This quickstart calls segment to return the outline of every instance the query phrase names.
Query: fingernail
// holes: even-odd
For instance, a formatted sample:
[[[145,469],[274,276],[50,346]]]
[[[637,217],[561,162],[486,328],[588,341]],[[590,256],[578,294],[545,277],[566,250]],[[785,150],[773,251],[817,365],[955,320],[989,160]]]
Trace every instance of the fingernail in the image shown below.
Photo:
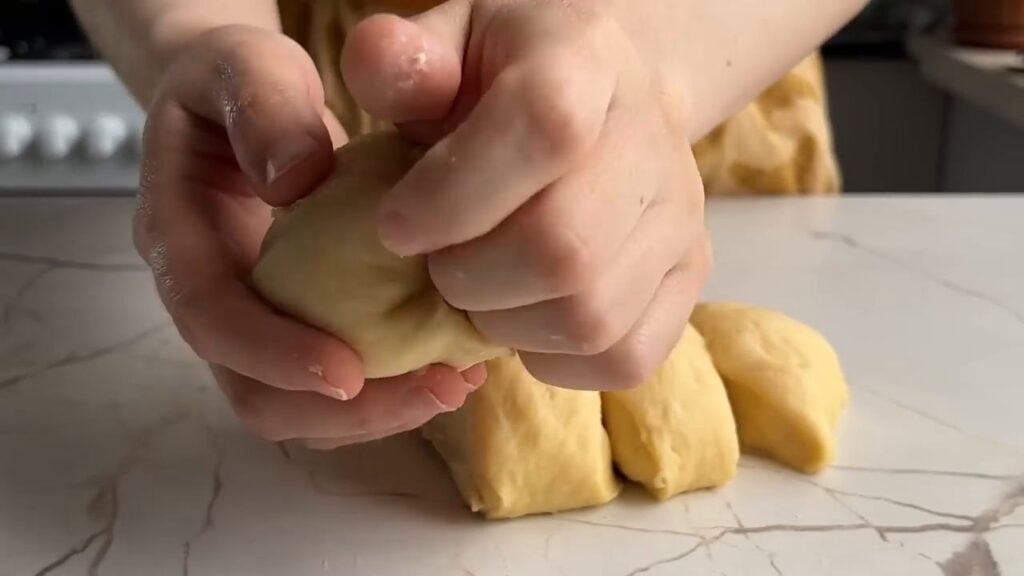
[[[417,240],[411,226],[411,222],[406,216],[395,210],[388,210],[382,215],[380,226],[380,233],[381,241],[388,250],[400,256],[410,256],[418,253]]]
[[[345,401],[349,399],[349,396],[346,391],[339,387],[334,387],[324,376],[323,368],[318,364],[314,364],[307,367],[307,370],[321,379],[325,385],[324,388],[329,395],[340,400]]]
[[[427,388],[422,388],[426,395],[435,406],[439,410],[443,412],[449,412],[454,410],[457,408],[455,406],[451,406],[445,403],[431,390]]]
[[[316,143],[309,135],[301,134],[286,138],[272,147],[268,155],[265,178],[265,183],[269,185],[317,151]]]
[[[338,399],[342,401],[347,401],[349,398],[348,394],[341,388],[335,388],[328,385],[328,390],[331,395]]]
[[[470,391],[475,391],[485,383],[487,376],[486,370],[482,365],[480,366],[465,370],[460,373],[467,386]]]

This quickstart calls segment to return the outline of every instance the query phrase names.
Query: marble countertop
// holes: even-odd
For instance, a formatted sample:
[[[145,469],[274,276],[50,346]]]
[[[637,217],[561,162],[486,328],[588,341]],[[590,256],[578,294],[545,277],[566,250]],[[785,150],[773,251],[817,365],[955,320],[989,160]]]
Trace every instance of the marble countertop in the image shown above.
[[[722,490],[685,495],[657,505],[634,489],[609,506],[561,515],[488,523],[464,510],[443,466],[422,441],[411,435],[325,454],[264,442],[245,434],[201,365],[180,342],[154,294],[149,274],[134,254],[129,241],[130,199],[8,199],[0,202],[0,575],[362,575],[386,576],[613,575],[1024,575],[1024,230],[1024,197],[864,197],[839,199],[712,202],[708,211],[719,263],[707,297],[740,299],[782,310],[822,330],[838,349],[851,387],[852,403],[841,423],[838,466],[816,477],[800,476],[756,458],[744,457],[738,477]]]

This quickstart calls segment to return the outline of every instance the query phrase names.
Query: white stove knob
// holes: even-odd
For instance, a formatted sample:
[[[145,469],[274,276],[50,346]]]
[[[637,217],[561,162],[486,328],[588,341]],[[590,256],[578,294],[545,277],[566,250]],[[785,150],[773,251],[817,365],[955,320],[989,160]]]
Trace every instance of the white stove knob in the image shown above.
[[[116,154],[128,136],[128,128],[124,121],[112,114],[99,114],[90,124],[86,130],[84,144],[87,157],[96,160],[107,160]]]
[[[41,124],[37,143],[40,155],[46,160],[60,160],[68,156],[78,141],[81,135],[81,128],[75,119],[67,115],[60,114],[47,117]]]
[[[0,117],[0,160],[11,160],[17,158],[24,152],[31,142],[34,130],[30,121],[24,115],[5,114]]]

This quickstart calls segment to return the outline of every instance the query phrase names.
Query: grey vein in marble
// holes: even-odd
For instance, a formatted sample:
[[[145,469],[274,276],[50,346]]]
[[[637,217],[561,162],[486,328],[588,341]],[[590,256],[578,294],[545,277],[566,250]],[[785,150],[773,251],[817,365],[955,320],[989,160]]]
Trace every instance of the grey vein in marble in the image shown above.
[[[877,501],[939,517],[967,522],[974,522],[976,518],[972,516],[941,511],[889,497],[868,494],[835,488],[816,481],[813,477],[793,476],[787,470],[773,466],[753,466],[745,462],[740,462],[740,468],[751,468],[779,475],[792,476],[801,482],[815,487],[823,491],[840,505],[849,511],[865,523],[871,525],[870,521],[854,508],[842,500],[841,496]],[[888,540],[884,533],[876,530],[883,541]],[[1008,480],[1015,477],[1007,476],[1002,480]],[[833,469],[843,468],[834,465]],[[879,470],[870,470],[875,473]],[[973,474],[968,477],[977,477]],[[913,471],[919,473],[924,471]]]
[[[150,271],[147,265],[139,263],[109,263],[72,260],[63,258],[6,252],[0,252],[0,261],[28,264],[43,265],[59,269],[72,269],[103,272],[137,272]]]
[[[23,299],[37,282],[56,269],[52,266],[46,265],[28,278],[18,289],[13,296],[10,301],[5,304],[2,315],[0,318],[0,326],[5,326],[11,323],[11,316],[15,310],[19,308]]]
[[[630,571],[624,576],[638,576],[649,572],[658,567],[676,563],[690,556],[695,552],[716,542],[724,536],[724,532],[707,539],[702,539],[691,547],[684,550],[678,554],[654,561]]]
[[[930,200],[925,211],[919,200],[843,198],[827,201],[723,202],[710,215],[709,227],[743,231],[741,235],[718,235],[730,249],[720,251],[719,290],[821,322],[821,328],[842,338],[857,395],[842,427],[843,463],[812,479],[775,466],[776,477],[737,481],[725,490],[685,495],[659,506],[622,498],[596,511],[488,523],[466,511],[442,466],[422,443],[393,439],[368,447],[312,456],[287,444],[267,445],[246,435],[205,372],[176,338],[147,338],[158,302],[142,277],[77,274],[74,285],[45,281],[48,267],[118,272],[147,270],[135,262],[127,233],[120,244],[111,230],[131,214],[130,202],[103,201],[86,223],[59,201],[34,202],[23,218],[15,202],[0,213],[41,238],[0,238],[0,260],[16,263],[17,274],[0,280],[4,292],[12,355],[30,349],[34,364],[10,356],[2,385],[19,387],[0,402],[0,508],[14,511],[0,525],[0,574],[252,574],[440,575],[573,574],[650,576],[654,573],[823,575],[834,570],[866,575],[884,564],[891,574],[1024,575],[1016,544],[1023,535],[1024,461],[1016,412],[991,408],[1019,402],[1019,365],[1004,343],[1020,337],[1019,310],[1005,323],[1002,315],[1024,301],[997,299],[860,242],[877,235],[904,241],[970,222],[964,215],[988,217],[984,228],[952,230],[997,260],[1013,254],[1004,241],[1018,233],[1020,202]],[[983,360],[984,378],[961,383],[902,363],[872,336],[879,327],[898,325],[907,346],[914,346],[916,308],[852,302],[859,315],[835,309],[831,296],[861,297],[845,283],[864,274],[873,288],[907,294],[924,287],[931,304],[953,307],[946,316],[993,313],[981,333],[954,332],[915,351],[915,358],[932,358],[938,372]],[[988,272],[962,250],[949,255],[949,274],[1024,296],[1024,271],[1008,268]],[[100,312],[118,315],[116,337],[104,330],[74,334],[74,354],[50,341],[63,338],[21,320],[20,311],[48,310],[46,328],[74,325],[74,315],[101,320]],[[744,245],[784,246],[794,278],[813,278],[816,285],[795,290],[780,279],[750,273]],[[972,400],[943,413],[945,423],[925,413],[939,394],[959,395],[963,383],[972,386]],[[816,239],[800,230],[761,223],[824,222]],[[886,392],[889,382],[899,383],[899,402],[881,398],[864,385]],[[28,255],[57,253],[60,246],[75,246],[73,260]],[[835,242],[845,258],[822,258],[822,242]],[[94,443],[102,443],[102,458],[81,453]],[[744,457],[743,469],[770,465]],[[997,350],[990,359],[962,355]],[[926,243],[919,248],[931,261],[936,255]],[[74,229],[76,239],[53,236]],[[96,236],[76,237],[95,226]],[[60,367],[43,379],[33,376]],[[854,376],[871,373],[870,383]]]
[[[88,516],[100,520],[100,526],[65,553],[36,572],[36,576],[43,576],[62,566],[71,559],[90,549],[95,542],[99,541],[99,546],[89,565],[89,576],[96,576],[114,541],[120,505],[118,491],[118,486],[123,475],[132,468],[146,446],[157,436],[171,426],[181,421],[181,417],[165,420],[150,430],[141,434],[137,443],[126,451],[116,466],[114,471],[101,481],[99,487],[87,506]]]
[[[108,345],[102,346],[86,352],[72,352],[61,358],[20,374],[12,376],[0,381],[0,392],[19,384],[24,381],[42,374],[54,369],[67,367],[87,362],[119,352],[128,347],[143,340],[167,326],[168,322],[164,321],[133,334],[128,337]]]
[[[958,426],[943,419],[937,417],[919,408],[896,399],[875,389],[860,383],[851,383],[849,385],[872,395],[879,399],[891,404],[901,409],[931,421],[958,433],[967,436],[977,437],[978,436],[969,433]],[[978,437],[979,439],[988,442],[989,439]]]
[[[1007,474],[991,474],[963,471],[924,469],[906,468],[885,468],[837,464],[830,467],[834,470],[848,472],[858,472],[897,475],[906,475],[966,478],[988,480],[1002,482],[1016,479],[1017,475]]]
[[[763,547],[752,539],[749,534],[743,534],[743,537],[755,547],[760,552],[765,556],[774,572],[778,575],[782,576],[782,572],[776,561],[776,555]],[[745,524],[735,509],[731,502],[727,500],[725,503],[728,510],[736,523],[738,528],[746,528]],[[884,540],[884,535],[879,533]]]
[[[213,528],[215,507],[223,489],[223,478],[222,474],[225,458],[224,450],[212,426],[203,419],[203,426],[214,454],[214,461],[211,470],[210,485],[211,483],[210,495],[206,503],[202,524],[196,532],[183,543],[183,557],[182,572],[183,576],[189,576],[191,551],[196,542],[204,536]]]
[[[811,237],[816,239],[837,242],[848,247],[874,256],[910,273],[925,277],[954,292],[985,302],[998,308],[1014,317],[1019,323],[1024,324],[1024,313],[998,298],[971,287],[938,275],[920,267],[912,265],[880,249],[868,246],[858,240],[854,236],[845,233],[817,230],[810,230]]]

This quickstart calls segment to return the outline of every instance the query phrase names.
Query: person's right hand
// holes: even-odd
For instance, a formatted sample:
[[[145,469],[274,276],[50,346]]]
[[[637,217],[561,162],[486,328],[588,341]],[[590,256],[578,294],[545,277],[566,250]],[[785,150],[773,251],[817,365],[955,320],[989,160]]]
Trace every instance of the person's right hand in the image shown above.
[[[306,438],[311,446],[327,448],[372,439],[416,428],[440,412],[456,409],[485,376],[480,366],[461,374],[443,365],[400,377],[364,383],[361,363],[356,353],[342,341],[272,310],[246,283],[271,220],[271,207],[289,204],[312,191],[333,169],[333,148],[347,141],[343,129],[325,105],[323,87],[312,61],[300,47],[282,34],[251,27],[233,26],[208,31],[184,49],[165,76],[150,107],[145,136],[143,169],[134,227],[135,247],[152,269],[160,297],[185,341],[212,366],[214,375],[240,417],[254,433],[271,440]]]

